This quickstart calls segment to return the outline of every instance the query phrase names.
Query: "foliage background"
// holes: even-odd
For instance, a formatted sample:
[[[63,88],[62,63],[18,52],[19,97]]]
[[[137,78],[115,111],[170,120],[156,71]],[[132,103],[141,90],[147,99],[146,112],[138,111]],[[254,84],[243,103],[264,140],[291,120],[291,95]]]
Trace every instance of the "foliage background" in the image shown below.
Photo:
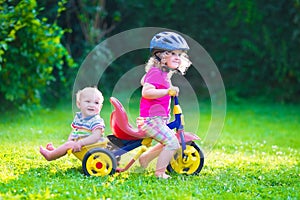
[[[150,26],[169,28],[187,34],[201,44],[211,56],[220,70],[225,83],[228,99],[237,101],[243,98],[258,98],[264,100],[284,102],[299,102],[300,86],[299,45],[300,21],[300,4],[298,0],[287,1],[283,0],[273,1],[246,0],[220,1],[215,0],[183,1],[163,1],[113,0],[109,1],[101,0],[70,0],[56,1],[25,0],[21,1],[1,1],[0,6],[1,31],[0,52],[0,75],[1,79],[0,96],[0,102],[20,107],[43,104],[49,105],[59,99],[70,97],[71,88],[79,66],[87,54],[101,41],[117,33],[133,28]],[[115,81],[136,63],[144,63],[148,56],[148,51],[140,51],[122,57],[112,64],[109,71],[104,74],[104,81],[107,80],[103,90],[107,92],[111,90]],[[195,90],[201,94],[203,85],[196,86]],[[193,80],[192,72],[186,74],[187,79]]]

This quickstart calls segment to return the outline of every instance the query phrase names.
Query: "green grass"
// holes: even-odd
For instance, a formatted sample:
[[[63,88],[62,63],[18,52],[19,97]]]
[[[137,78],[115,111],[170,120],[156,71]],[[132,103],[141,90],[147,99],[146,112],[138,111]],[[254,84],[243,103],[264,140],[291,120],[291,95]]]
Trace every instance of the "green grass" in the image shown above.
[[[48,162],[44,160],[38,151],[39,146],[51,141],[56,145],[63,143],[66,139],[70,131],[70,123],[73,117],[71,106],[61,106],[54,110],[47,110],[35,112],[30,116],[14,113],[5,113],[0,120],[0,199],[150,199],[284,199],[300,199],[300,173],[299,169],[300,145],[299,133],[300,127],[299,105],[266,104],[249,102],[245,102],[237,105],[228,104],[226,119],[223,132],[213,149],[205,153],[205,165],[199,176],[172,175],[172,179],[166,180],[157,180],[153,174],[153,163],[148,171],[143,172],[135,165],[127,172],[105,177],[87,177],[82,174],[80,161],[73,156],[66,156],[56,161]],[[205,136],[205,128],[210,121],[209,105],[203,104],[204,109],[201,109],[201,121],[198,133],[201,137]],[[107,103],[101,113],[107,124],[106,134],[109,134],[109,116],[112,108]],[[186,119],[186,129],[193,126],[193,119]],[[205,141],[199,144],[205,149]],[[132,113],[138,113],[134,107]]]

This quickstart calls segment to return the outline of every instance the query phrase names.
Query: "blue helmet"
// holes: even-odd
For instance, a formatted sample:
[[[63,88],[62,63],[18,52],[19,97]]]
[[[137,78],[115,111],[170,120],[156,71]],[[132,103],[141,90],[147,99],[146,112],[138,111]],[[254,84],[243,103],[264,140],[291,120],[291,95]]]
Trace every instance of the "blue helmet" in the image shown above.
[[[154,54],[155,50],[165,50],[169,51],[178,50],[182,50],[186,51],[189,50],[189,47],[187,43],[183,37],[176,33],[172,32],[163,32],[156,34],[152,39],[150,43],[150,52]]]

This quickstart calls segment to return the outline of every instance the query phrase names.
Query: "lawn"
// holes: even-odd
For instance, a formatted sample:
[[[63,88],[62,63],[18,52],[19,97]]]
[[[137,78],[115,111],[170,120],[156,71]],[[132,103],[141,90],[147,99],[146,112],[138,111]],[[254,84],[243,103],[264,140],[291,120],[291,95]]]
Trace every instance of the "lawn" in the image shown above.
[[[200,174],[196,176],[172,175],[172,179],[166,180],[155,179],[154,174],[154,162],[147,171],[141,171],[138,165],[134,165],[128,172],[105,177],[87,177],[83,175],[80,161],[73,156],[66,156],[56,161],[46,162],[38,152],[39,145],[44,145],[50,141],[57,145],[63,143],[70,131],[70,123],[73,117],[71,106],[63,105],[51,110],[36,111],[29,115],[12,112],[4,113],[0,120],[0,138],[1,142],[0,151],[0,181],[0,199],[151,199],[285,199],[300,199],[300,171],[299,167],[300,149],[299,131],[300,127],[300,105],[288,105],[272,103],[260,103],[249,101],[236,104],[229,102],[223,131],[213,149],[205,152],[205,164]],[[206,109],[201,109],[201,118],[200,127],[205,127],[210,121],[210,115],[209,104],[200,104]],[[110,104],[106,104],[102,113],[107,125],[106,134],[109,134],[109,118],[111,110]],[[195,123],[192,118],[185,121],[187,129]],[[205,149],[205,136],[198,144]],[[202,138],[206,129],[199,129],[198,134]],[[137,113],[137,109],[133,108],[133,113]],[[197,115],[199,113],[189,113]]]

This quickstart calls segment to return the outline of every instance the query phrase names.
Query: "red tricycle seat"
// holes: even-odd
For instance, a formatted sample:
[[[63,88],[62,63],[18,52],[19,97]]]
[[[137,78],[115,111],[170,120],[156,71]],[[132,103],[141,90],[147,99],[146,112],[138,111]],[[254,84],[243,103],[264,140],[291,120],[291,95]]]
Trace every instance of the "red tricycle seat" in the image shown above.
[[[145,134],[141,132],[136,128],[133,128],[129,123],[127,114],[123,106],[120,102],[119,100],[114,97],[111,97],[110,100],[111,104],[113,105],[115,110],[111,113],[110,122],[110,126],[113,133],[116,137],[121,139],[128,140],[138,140],[145,137],[144,136]]]

